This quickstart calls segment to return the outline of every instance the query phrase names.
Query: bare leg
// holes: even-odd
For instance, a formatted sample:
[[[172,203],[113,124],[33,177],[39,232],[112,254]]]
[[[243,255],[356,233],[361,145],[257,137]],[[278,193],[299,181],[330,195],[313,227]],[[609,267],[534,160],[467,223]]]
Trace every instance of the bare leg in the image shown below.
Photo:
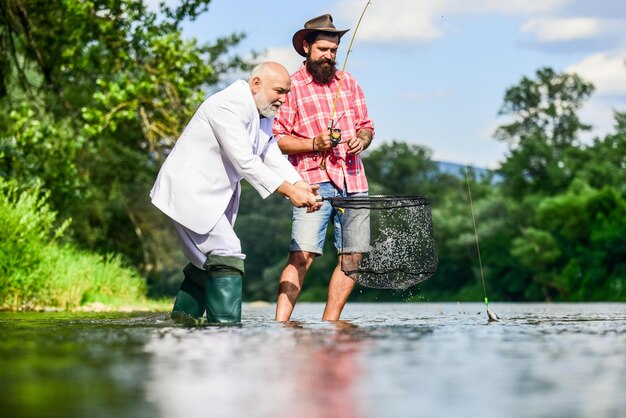
[[[356,283],[353,279],[343,273],[341,269],[341,255],[339,261],[332,274],[329,287],[327,303],[321,320],[338,320],[345,305]]]
[[[290,253],[287,265],[283,271],[280,278],[276,311],[275,320],[280,321],[287,321],[289,320],[301,291],[302,286],[305,276],[315,257],[314,253],[298,251]]]

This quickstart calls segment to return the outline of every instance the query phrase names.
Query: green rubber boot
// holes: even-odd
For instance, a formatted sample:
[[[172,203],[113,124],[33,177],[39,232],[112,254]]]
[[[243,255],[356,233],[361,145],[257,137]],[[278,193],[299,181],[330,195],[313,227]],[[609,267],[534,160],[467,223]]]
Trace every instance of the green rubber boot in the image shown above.
[[[199,269],[190,263],[182,270],[185,277],[177,294],[172,313],[172,318],[176,319],[186,316],[197,319],[203,316],[205,312],[205,284],[209,277],[206,271]]]
[[[223,256],[215,256],[209,255],[204,266],[208,273],[209,277],[206,283],[205,290],[205,304],[208,323],[229,324],[236,324],[241,322],[242,288],[242,278],[244,271],[243,260],[235,257]]]

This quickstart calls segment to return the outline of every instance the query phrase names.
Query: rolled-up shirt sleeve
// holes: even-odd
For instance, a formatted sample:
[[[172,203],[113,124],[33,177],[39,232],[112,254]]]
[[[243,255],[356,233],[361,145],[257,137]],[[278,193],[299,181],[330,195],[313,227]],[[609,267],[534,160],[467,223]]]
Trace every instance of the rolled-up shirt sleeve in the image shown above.
[[[369,118],[365,99],[364,94],[360,86],[355,82],[355,97],[354,108],[357,114],[355,130],[357,132],[363,129],[369,130],[372,132],[372,136],[374,136],[374,126],[373,121]]]

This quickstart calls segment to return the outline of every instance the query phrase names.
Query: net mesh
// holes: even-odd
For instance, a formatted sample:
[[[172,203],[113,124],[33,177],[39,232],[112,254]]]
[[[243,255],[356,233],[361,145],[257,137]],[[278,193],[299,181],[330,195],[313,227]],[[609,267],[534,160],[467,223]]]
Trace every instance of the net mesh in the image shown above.
[[[342,271],[360,284],[367,287],[385,289],[405,289],[429,278],[435,273],[438,261],[436,255],[431,210],[428,198],[421,196],[370,196],[366,197],[333,198],[328,200],[339,211],[342,233]]]

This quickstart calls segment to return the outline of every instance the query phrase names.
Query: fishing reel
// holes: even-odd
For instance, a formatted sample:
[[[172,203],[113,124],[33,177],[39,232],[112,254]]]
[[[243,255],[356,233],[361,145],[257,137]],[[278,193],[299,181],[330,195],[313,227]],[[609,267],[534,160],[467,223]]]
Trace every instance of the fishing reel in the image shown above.
[[[337,147],[341,142],[341,129],[337,128],[329,128],[330,134],[330,138],[331,146],[333,147]]]

